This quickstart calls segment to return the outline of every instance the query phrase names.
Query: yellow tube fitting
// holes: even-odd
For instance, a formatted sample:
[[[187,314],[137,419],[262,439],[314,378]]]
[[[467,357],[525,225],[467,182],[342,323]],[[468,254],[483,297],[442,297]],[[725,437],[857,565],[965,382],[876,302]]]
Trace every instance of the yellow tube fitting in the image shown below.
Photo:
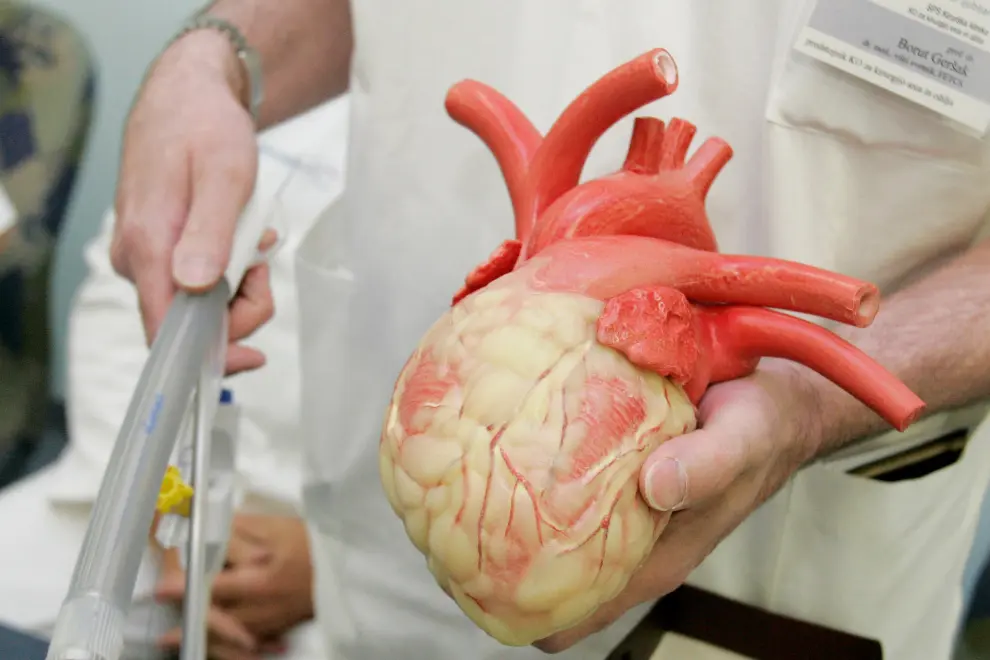
[[[194,492],[193,488],[184,482],[177,467],[169,465],[164,476],[157,502],[156,511],[160,514],[175,514],[189,518],[191,501]]]

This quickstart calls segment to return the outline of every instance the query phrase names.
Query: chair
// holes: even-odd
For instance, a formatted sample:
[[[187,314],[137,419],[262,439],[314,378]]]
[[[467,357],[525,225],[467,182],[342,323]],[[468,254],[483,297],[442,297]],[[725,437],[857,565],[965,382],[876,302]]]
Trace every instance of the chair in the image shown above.
[[[64,19],[30,5],[0,1],[0,182],[17,211],[17,223],[0,241],[0,381],[0,489],[22,475],[25,463],[49,418],[48,376],[49,372],[48,301],[49,274],[55,247],[78,171],[92,117],[96,80],[93,55],[79,32]]]

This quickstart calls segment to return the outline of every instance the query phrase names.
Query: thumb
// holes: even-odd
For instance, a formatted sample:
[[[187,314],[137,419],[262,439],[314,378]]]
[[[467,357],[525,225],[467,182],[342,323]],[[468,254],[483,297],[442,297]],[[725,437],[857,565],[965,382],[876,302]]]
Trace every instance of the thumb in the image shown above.
[[[737,432],[724,428],[713,420],[702,429],[673,438],[660,446],[647,458],[640,473],[640,492],[651,508],[662,512],[677,511],[694,507],[722,494],[746,468],[746,457],[743,448],[746,444]]]
[[[765,395],[748,381],[740,380],[716,385],[707,390],[697,410],[699,430],[670,439],[651,453],[640,472],[640,492],[650,506],[659,511],[676,511],[696,507],[724,493],[749,467],[751,463],[760,461],[759,448],[769,433],[764,412]]]
[[[173,255],[172,269],[176,284],[184,289],[195,292],[208,290],[220,280],[228,264],[237,221],[253,190],[257,165],[257,153],[252,142],[246,145],[239,143],[240,136],[230,138],[228,144],[200,153],[198,161],[193,164],[193,191],[187,222]],[[245,134],[243,140],[251,139],[250,134]]]

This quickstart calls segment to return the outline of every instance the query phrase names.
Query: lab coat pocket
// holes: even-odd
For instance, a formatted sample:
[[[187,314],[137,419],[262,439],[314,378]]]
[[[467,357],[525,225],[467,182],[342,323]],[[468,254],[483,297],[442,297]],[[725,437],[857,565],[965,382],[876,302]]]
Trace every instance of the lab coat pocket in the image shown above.
[[[776,74],[767,103],[765,133],[767,186],[764,193],[771,252],[887,285],[905,279],[918,264],[932,262],[971,243],[978,232],[990,200],[985,183],[988,175],[987,142],[963,131],[934,112],[798,52],[788,43],[781,45]]]
[[[775,610],[882,641],[886,657],[902,660],[948,660],[963,604],[962,577],[978,522],[980,502],[990,479],[989,455],[990,427],[986,423],[973,436],[958,462],[917,479],[887,482],[849,474],[828,465],[813,465],[796,476],[792,487],[771,603]]]
[[[979,166],[984,162],[985,147],[982,140],[931,110],[791,49],[789,43],[782,56],[768,102],[767,118],[771,123],[784,127],[819,133],[874,149],[887,149],[957,163],[961,166]]]

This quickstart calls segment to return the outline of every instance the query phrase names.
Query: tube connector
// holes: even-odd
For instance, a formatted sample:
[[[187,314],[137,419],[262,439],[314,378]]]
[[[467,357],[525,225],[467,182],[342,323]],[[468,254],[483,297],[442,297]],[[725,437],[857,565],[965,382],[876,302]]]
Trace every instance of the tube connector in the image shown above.
[[[124,612],[98,596],[93,594],[87,594],[66,603],[54,628],[46,660],[116,660],[121,657],[124,645],[123,631],[125,620]]]
[[[162,482],[155,510],[161,515],[175,514],[187,518],[191,516],[191,501],[195,490],[183,480],[179,469],[175,466],[170,465],[167,469]]]

